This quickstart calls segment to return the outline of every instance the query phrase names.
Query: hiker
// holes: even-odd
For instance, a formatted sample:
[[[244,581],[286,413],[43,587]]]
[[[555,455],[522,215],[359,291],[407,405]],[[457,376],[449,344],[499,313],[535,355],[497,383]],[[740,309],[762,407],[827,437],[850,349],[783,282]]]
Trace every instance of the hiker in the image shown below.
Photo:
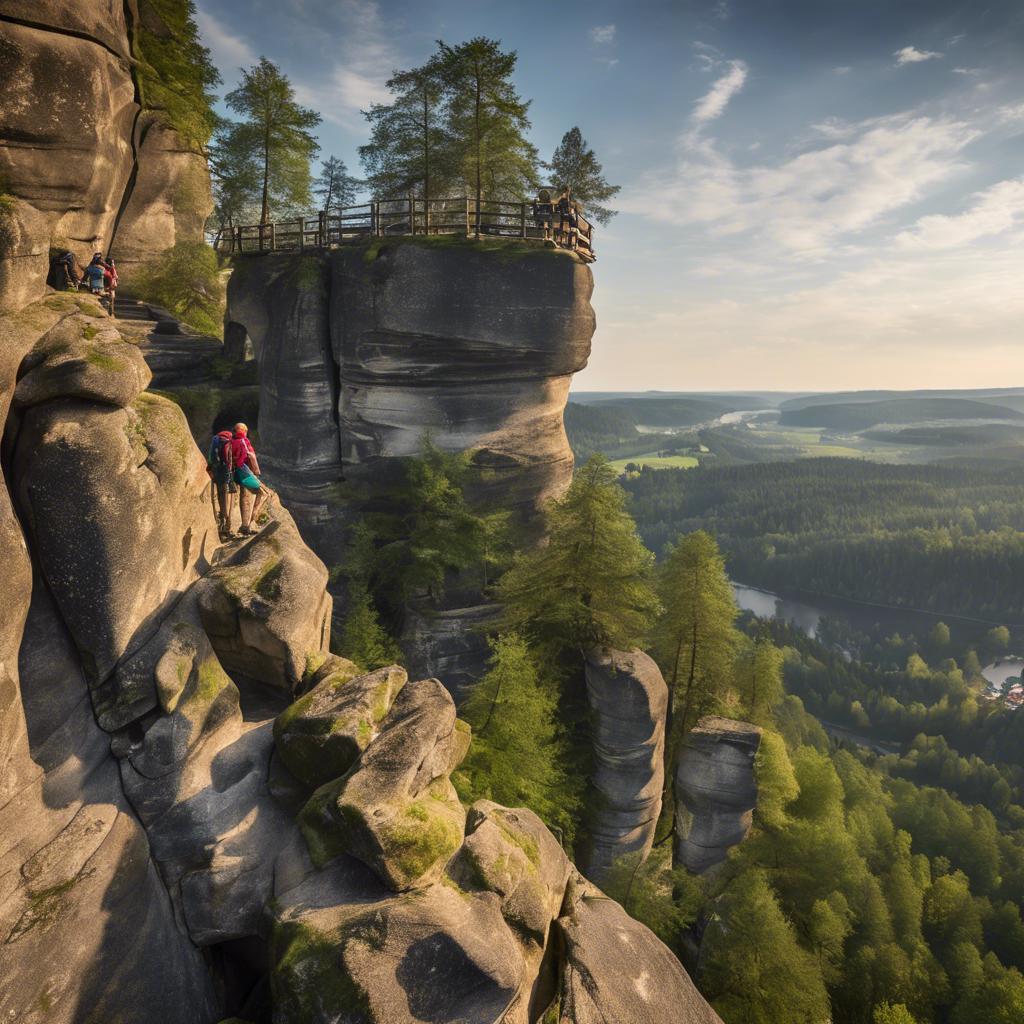
[[[231,527],[231,518],[235,494],[238,488],[233,476],[233,436],[231,430],[223,430],[213,435],[207,456],[207,470],[211,478],[211,490],[216,494],[217,500],[214,507],[219,509],[217,514],[219,535],[222,540],[228,540],[234,536]]]
[[[102,257],[102,253],[96,252],[93,256],[92,260],[86,268],[84,273],[91,294],[98,296],[102,296],[104,285],[104,279],[106,268]]]
[[[567,215],[566,222],[568,229],[568,247],[574,251],[578,249],[579,231],[579,221],[580,211],[579,204],[574,201],[569,204],[569,211]]]
[[[118,282],[118,276],[115,262],[113,258],[109,258],[105,264],[104,279],[104,285],[108,301],[109,315],[114,318],[115,312],[115,299]]]
[[[551,238],[553,224],[554,206],[550,192],[546,189],[541,189],[533,205],[533,211],[535,222],[542,231],[542,237],[546,241]]]
[[[248,426],[240,422],[235,424],[232,442],[233,476],[240,489],[239,495],[240,513],[242,522],[240,533],[245,536],[258,532],[252,529],[252,524],[265,497],[269,497],[269,491],[258,478],[260,470],[256,454],[248,437]],[[252,507],[248,506],[251,499],[253,502]]]
[[[568,239],[568,226],[569,218],[572,207],[572,195],[570,187],[564,188],[557,201],[557,206],[559,214],[559,221],[558,238],[559,244],[564,245]]]
[[[64,250],[54,257],[51,263],[51,272],[47,282],[57,291],[77,291],[79,282],[82,276],[74,255],[70,250]]]

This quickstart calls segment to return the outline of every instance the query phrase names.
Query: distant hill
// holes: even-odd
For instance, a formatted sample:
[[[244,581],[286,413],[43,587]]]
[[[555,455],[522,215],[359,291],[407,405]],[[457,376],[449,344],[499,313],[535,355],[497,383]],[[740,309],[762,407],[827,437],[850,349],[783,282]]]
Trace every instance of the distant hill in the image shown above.
[[[987,448],[993,446],[1024,445],[1024,426],[1000,423],[979,425],[946,426],[918,426],[892,430],[876,430],[866,431],[863,436],[870,439],[897,444],[945,447],[972,447]]]
[[[1022,408],[1015,403],[1024,401],[1024,388],[991,388],[979,389],[874,390],[810,394],[806,393],[787,398],[779,403],[779,408],[785,412],[798,410],[817,405],[833,405],[907,399],[959,399],[998,403],[1000,399],[1010,399],[1007,403],[1012,408]]]
[[[881,423],[910,424],[938,420],[972,419],[1024,420],[1024,413],[1004,406],[959,398],[906,398],[886,401],[818,404],[798,409],[787,409],[782,412],[780,424],[790,426],[809,426],[848,431],[864,430]]]

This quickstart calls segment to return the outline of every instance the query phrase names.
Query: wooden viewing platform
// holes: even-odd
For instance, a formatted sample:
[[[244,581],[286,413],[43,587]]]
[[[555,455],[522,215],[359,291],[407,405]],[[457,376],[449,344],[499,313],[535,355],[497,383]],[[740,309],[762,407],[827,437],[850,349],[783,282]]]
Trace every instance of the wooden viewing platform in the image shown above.
[[[475,196],[426,200],[411,198],[379,200],[283,221],[235,227],[226,230],[214,239],[214,249],[225,254],[254,255],[262,253],[326,248],[349,240],[362,238],[451,234],[543,240],[544,230],[533,201],[481,200],[478,210]],[[593,225],[579,213],[575,247],[567,228],[563,232],[556,202],[549,236],[558,248],[573,249],[589,263],[596,258],[593,247]]]

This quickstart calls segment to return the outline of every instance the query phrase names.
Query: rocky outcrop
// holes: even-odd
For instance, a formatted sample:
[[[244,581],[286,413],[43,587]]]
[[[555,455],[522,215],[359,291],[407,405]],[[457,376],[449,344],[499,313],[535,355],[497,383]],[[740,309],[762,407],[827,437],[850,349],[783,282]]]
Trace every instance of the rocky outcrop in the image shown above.
[[[4,116],[0,139],[0,312],[16,310],[41,296],[48,269],[50,246],[70,248],[82,259],[97,249],[134,261],[171,246],[178,238],[202,239],[202,219],[211,207],[204,158],[185,147],[156,111],[142,114],[133,73],[135,27],[140,20],[139,3],[102,0],[85,10],[51,0],[8,0],[0,11],[0,79],[5,83]],[[153,12],[140,0],[149,21]]]
[[[294,254],[239,261],[228,287],[227,334],[250,339],[260,367],[260,432],[262,465],[295,516],[304,538],[329,565],[342,564],[355,495],[371,497],[393,458],[416,454],[425,435],[446,451],[474,450],[475,469],[472,498],[521,513],[522,522],[535,526],[537,510],[568,486],[573,464],[561,417],[572,375],[586,365],[595,323],[590,301],[593,282],[589,266],[566,251],[478,246],[470,241],[444,237],[424,240],[398,239],[342,247],[322,256]],[[480,674],[488,653],[479,624],[493,613],[478,592],[453,581],[443,605],[415,601],[409,608],[402,644],[414,675],[441,677],[458,697]],[[352,485],[344,495],[337,486],[343,475]]]
[[[678,761],[675,778],[676,820],[675,859],[693,872],[702,873],[724,861],[730,849],[745,838],[750,828],[758,790],[753,766],[761,741],[762,730],[758,726],[713,716],[700,719],[685,739]]]
[[[587,694],[592,713],[592,738],[594,757],[592,784],[599,796],[588,824],[591,840],[584,864],[588,876],[600,879],[618,858],[631,853],[648,854],[661,809],[664,774],[664,732],[669,692],[659,669],[651,658],[639,650],[626,652],[602,648],[588,653],[585,669]]]

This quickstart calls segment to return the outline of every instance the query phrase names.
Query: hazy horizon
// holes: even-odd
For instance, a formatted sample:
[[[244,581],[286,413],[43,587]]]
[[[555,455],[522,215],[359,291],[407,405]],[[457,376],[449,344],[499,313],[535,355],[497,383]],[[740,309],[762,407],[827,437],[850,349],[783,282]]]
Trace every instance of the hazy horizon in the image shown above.
[[[566,129],[578,124],[621,193],[618,218],[598,232],[594,303],[599,324],[590,365],[577,379],[585,390],[701,390],[962,388],[992,385],[993,378],[1024,380],[1024,14],[1022,5],[999,0],[981,9],[947,0],[874,0],[848,5],[730,0],[623,3],[619,0],[565,0],[556,13],[538,0],[509,5],[490,0],[438,0],[427,7],[406,0],[198,0],[201,32],[225,78],[222,93],[235,85],[238,67],[266,54],[292,78],[301,100],[321,111],[323,155],[338,154],[358,174],[357,147],[367,139],[361,109],[387,96],[383,84],[393,69],[423,62],[439,37],[453,42],[483,33],[518,51],[517,87],[532,102],[533,140],[547,158]]]

